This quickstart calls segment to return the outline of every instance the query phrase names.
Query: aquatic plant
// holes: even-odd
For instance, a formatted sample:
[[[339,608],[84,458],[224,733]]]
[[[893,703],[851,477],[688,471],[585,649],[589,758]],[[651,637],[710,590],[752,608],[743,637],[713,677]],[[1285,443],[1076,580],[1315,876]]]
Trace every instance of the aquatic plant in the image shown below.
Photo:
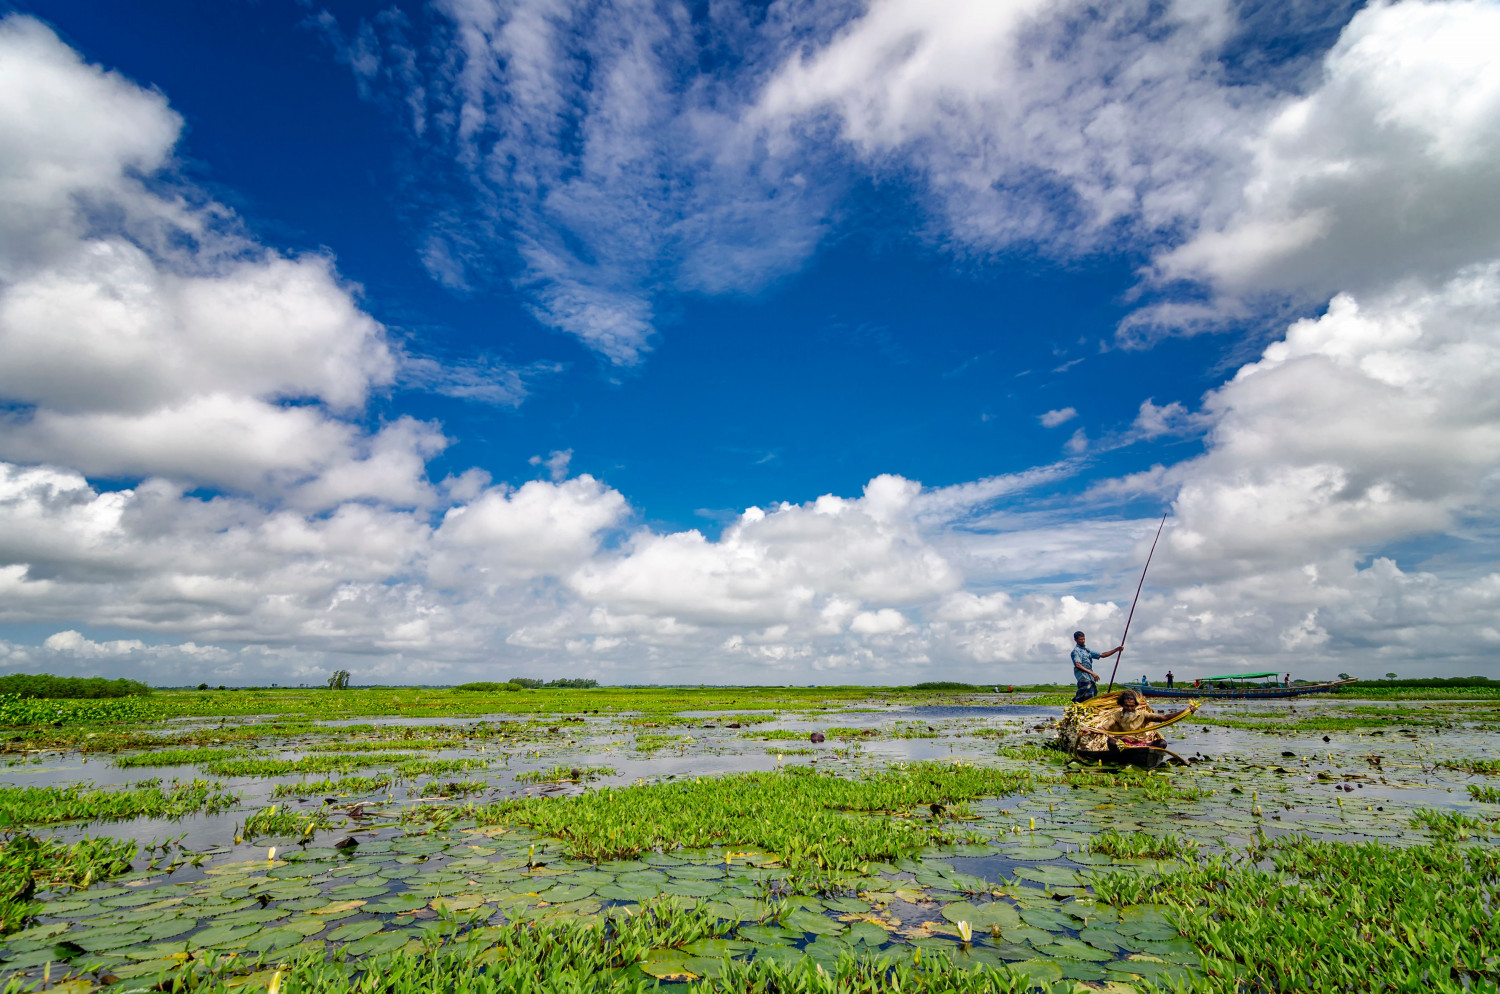
[[[515,779],[520,782],[536,783],[549,782],[578,782],[597,779],[602,776],[611,776],[617,772],[614,768],[606,766],[577,766],[557,765],[550,769],[542,770],[525,771],[517,774]]]
[[[109,680],[99,677],[84,678],[55,676],[47,674],[32,674],[14,673],[0,676],[0,695],[12,695],[24,698],[75,699],[100,699],[150,695],[153,691],[145,683],[122,678]]]
[[[1470,783],[1467,787],[1468,792],[1473,800],[1488,803],[1500,803],[1500,787],[1474,785]]]
[[[784,771],[698,779],[647,786],[601,789],[570,797],[517,799],[445,813],[446,817],[473,818],[481,824],[521,823],[565,840],[575,855],[591,860],[632,857],[648,850],[724,846],[756,847],[774,853],[787,868],[859,869],[873,860],[896,858],[955,837],[947,826],[908,816],[933,804],[949,805],[976,797],[1002,795],[1033,787],[1036,781],[1029,774],[957,764],[922,763],[843,778],[795,766]],[[433,816],[435,812],[418,807],[404,813],[411,821]]]
[[[1112,828],[1093,835],[1088,844],[1088,851],[1116,857],[1139,858],[1163,858],[1184,857],[1195,853],[1198,848],[1198,841],[1180,835],[1168,834],[1159,836],[1140,831],[1121,834]]]
[[[1260,990],[1337,994],[1351,991],[1454,992],[1492,987],[1500,951],[1500,930],[1491,911],[1500,900],[1500,851],[1439,845],[1399,849],[1373,843],[1351,844],[1284,835],[1257,851],[1271,860],[1275,872],[1218,858],[1158,876],[1113,873],[1094,876],[1091,882],[1100,899],[1122,906],[1120,914],[1144,901],[1167,905],[1171,924],[1200,949],[1204,976],[1191,989],[1221,994]]]
[[[215,813],[231,807],[239,801],[237,796],[222,789],[222,784],[199,780],[186,782],[175,781],[165,790],[159,781],[150,781],[127,788],[96,789],[90,783],[64,787],[0,787],[0,827],[49,824],[70,821],[114,821],[145,817],[177,819],[196,813]]]
[[[193,765],[229,759],[243,754],[241,750],[230,748],[178,748],[176,749],[161,749],[145,752],[116,756],[113,761],[115,765],[126,768],[157,767],[165,767],[183,765]]]
[[[1437,841],[1450,842],[1473,838],[1486,838],[1496,833],[1496,826],[1489,821],[1455,811],[1445,811],[1433,809],[1418,809],[1412,813],[1410,822],[1413,827],[1426,828]]]
[[[273,789],[272,796],[277,798],[291,796],[303,797],[333,795],[358,795],[374,793],[385,790],[398,780],[390,774],[370,777],[354,776],[337,779],[327,779],[277,784]]]
[[[0,933],[9,933],[21,928],[41,911],[43,905],[32,900],[33,894],[40,890],[79,887],[129,871],[139,848],[134,842],[104,838],[88,838],[69,844],[20,832],[0,839]]]
[[[300,811],[273,805],[249,816],[242,826],[236,827],[236,842],[264,837],[298,837],[306,839],[314,835],[316,831],[332,827],[332,818],[326,806]]]

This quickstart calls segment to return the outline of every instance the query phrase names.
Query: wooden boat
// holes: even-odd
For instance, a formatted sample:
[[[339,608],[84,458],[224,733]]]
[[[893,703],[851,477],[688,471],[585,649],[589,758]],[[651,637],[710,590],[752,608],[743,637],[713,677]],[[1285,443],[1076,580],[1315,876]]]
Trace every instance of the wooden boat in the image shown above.
[[[1168,747],[1158,731],[1192,715],[1199,706],[1196,702],[1180,711],[1131,732],[1104,731],[1099,728],[1099,721],[1118,709],[1118,700],[1123,692],[1134,692],[1134,688],[1124,688],[1068,707],[1058,726],[1058,737],[1054,745],[1085,763],[1104,763],[1112,765],[1138,765],[1151,768],[1173,760],[1182,761]],[[1085,743],[1096,746],[1102,742],[1106,743],[1104,748],[1085,748]]]
[[[1166,688],[1132,684],[1131,689],[1147,698],[1210,699],[1265,699],[1293,697],[1331,692],[1358,681],[1351,679],[1311,684],[1235,686],[1255,679],[1276,676],[1275,672],[1234,674],[1203,678],[1197,688],[1189,686]]]
[[[1161,747],[1123,747],[1112,744],[1112,748],[1101,750],[1074,750],[1072,755],[1082,763],[1100,763],[1108,765],[1125,765],[1138,766],[1149,769],[1169,763],[1176,756],[1166,746],[1166,740],[1162,740]]]

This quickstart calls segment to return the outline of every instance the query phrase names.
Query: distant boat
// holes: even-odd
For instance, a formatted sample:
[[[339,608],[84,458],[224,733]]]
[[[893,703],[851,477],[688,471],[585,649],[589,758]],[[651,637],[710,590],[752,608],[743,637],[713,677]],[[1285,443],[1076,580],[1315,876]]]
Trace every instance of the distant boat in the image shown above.
[[[1202,678],[1198,688],[1186,686],[1167,688],[1139,685],[1131,687],[1147,697],[1176,698],[1262,699],[1292,697],[1331,692],[1358,681],[1351,679],[1319,683],[1287,685],[1281,684],[1234,686],[1238,683],[1277,676],[1278,672],[1264,672],[1233,674]]]

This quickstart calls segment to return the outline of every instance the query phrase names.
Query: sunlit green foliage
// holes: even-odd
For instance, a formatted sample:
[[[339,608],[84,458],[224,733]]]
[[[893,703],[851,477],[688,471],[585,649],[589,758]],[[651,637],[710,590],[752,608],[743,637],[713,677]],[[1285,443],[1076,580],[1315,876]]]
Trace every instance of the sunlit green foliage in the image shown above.
[[[1473,800],[1489,803],[1500,803],[1500,787],[1474,785],[1470,783],[1467,787],[1468,792]]]
[[[261,837],[310,837],[318,830],[332,827],[332,817],[326,809],[321,807],[302,811],[273,805],[249,816],[236,832],[236,842],[244,839],[253,841]]]
[[[1205,979],[1192,989],[1213,992],[1278,991],[1332,994],[1354,991],[1445,992],[1493,988],[1500,956],[1500,926],[1492,911],[1500,902],[1500,849],[1462,849],[1444,845],[1403,849],[1369,843],[1354,845],[1288,836],[1273,841],[1264,851],[1277,872],[1217,859],[1158,877],[1115,873],[1094,879],[1100,898],[1126,905],[1148,900],[1175,908],[1174,923],[1202,950]],[[1287,886],[1288,876],[1301,886]]]
[[[56,726],[152,720],[160,713],[154,701],[138,696],[108,699],[52,700],[0,694],[0,726],[52,725]]]
[[[331,753],[304,757],[300,759],[252,758],[215,760],[204,764],[204,768],[215,775],[269,777],[335,772],[340,773],[371,766],[394,766],[400,778],[409,778],[426,775],[440,775],[453,772],[482,768],[488,765],[486,761],[468,758],[448,759],[402,759],[399,754],[351,754]]]
[[[1432,809],[1418,809],[1412,814],[1411,823],[1414,827],[1424,828],[1438,841],[1458,841],[1473,838],[1486,838],[1495,833],[1497,827],[1492,822],[1455,811],[1447,811]]]
[[[954,839],[952,824],[910,817],[933,804],[948,805],[978,797],[1009,794],[1035,785],[1030,775],[957,764],[928,763],[874,772],[848,779],[797,768],[781,772],[698,779],[643,787],[605,788],[566,798],[513,800],[464,810],[463,815],[490,824],[509,822],[526,824],[567,841],[575,854],[588,859],[626,858],[648,850],[724,846],[754,847],[774,853],[788,868],[857,869],[869,862],[911,854],[927,844]]]
[[[386,789],[396,782],[396,778],[392,776],[381,775],[372,777],[354,776],[337,779],[328,779],[277,784],[273,790],[273,797],[296,796],[300,797],[372,794]]]
[[[239,800],[236,796],[223,790],[221,784],[195,780],[186,783],[175,781],[165,791],[158,780],[128,788],[96,789],[87,784],[64,787],[24,787],[0,786],[0,826],[38,825],[80,820],[93,821],[115,821],[143,817],[178,819],[194,813],[215,813],[233,806]]]
[[[31,900],[33,894],[39,890],[86,887],[93,882],[129,871],[138,850],[136,843],[106,838],[85,839],[69,844],[21,833],[0,839],[0,933],[10,933],[22,927],[41,910],[41,905]]]
[[[1158,836],[1145,832],[1121,833],[1113,829],[1108,829],[1092,836],[1088,844],[1089,851],[1117,857],[1146,858],[1166,858],[1187,856],[1196,852],[1198,848],[1198,841],[1179,835],[1170,834]]]
[[[82,699],[117,698],[131,696],[145,696],[151,694],[151,688],[140,682],[123,678],[109,680],[99,677],[84,678],[55,676],[47,674],[34,675],[17,673],[0,676],[0,695],[12,695],[25,698]]]
[[[161,749],[115,757],[114,762],[117,766],[128,768],[155,767],[164,767],[199,764],[227,759],[241,755],[241,750],[230,748],[179,748],[177,749]]]
[[[578,782],[597,779],[602,776],[615,775],[615,769],[607,766],[577,766],[557,765],[550,769],[527,771],[517,774],[515,779],[520,782],[540,783],[545,782]]]

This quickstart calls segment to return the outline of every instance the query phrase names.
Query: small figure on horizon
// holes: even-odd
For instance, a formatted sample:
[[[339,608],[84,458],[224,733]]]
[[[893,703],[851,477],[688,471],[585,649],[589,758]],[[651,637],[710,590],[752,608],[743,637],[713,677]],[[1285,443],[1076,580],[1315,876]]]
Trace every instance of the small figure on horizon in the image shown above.
[[[1077,630],[1074,634],[1075,646],[1071,654],[1077,686],[1074,701],[1081,702],[1096,696],[1098,675],[1091,667],[1092,661],[1117,654],[1122,647],[1117,647],[1101,654],[1087,648],[1085,633]]]
[[[1172,671],[1168,670],[1165,676],[1165,683],[1167,688],[1170,689],[1174,687],[1174,676]]]

